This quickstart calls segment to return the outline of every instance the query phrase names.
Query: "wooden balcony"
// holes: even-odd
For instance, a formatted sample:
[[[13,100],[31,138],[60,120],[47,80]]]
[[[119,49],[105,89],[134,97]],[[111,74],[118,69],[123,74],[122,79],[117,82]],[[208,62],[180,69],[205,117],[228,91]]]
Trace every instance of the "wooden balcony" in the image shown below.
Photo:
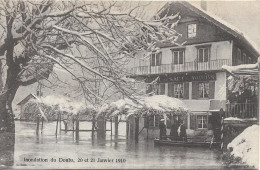
[[[131,68],[129,69],[129,73],[133,75],[140,75],[159,74],[167,73],[186,72],[198,71],[217,70],[221,70],[223,65],[231,65],[231,60],[227,59],[220,59],[218,60],[212,60],[208,62],[186,62],[183,64],[163,64],[159,66],[142,66]]]
[[[257,115],[258,107],[256,103],[229,103],[227,104],[226,105],[226,113],[225,117],[236,117],[244,119],[245,118],[257,118]]]

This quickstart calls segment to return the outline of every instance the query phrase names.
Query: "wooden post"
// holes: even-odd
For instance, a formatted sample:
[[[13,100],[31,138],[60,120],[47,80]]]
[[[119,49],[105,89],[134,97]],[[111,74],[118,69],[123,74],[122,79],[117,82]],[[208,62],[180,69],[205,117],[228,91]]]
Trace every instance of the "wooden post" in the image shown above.
[[[56,129],[56,133],[55,134],[57,138],[58,125],[59,119],[59,113],[57,116]]]
[[[36,122],[37,120],[36,131],[36,135],[40,134],[39,133],[39,129],[40,119],[37,115],[37,119]]]
[[[76,141],[80,140],[79,139],[79,119],[77,119],[76,122]]]
[[[61,135],[61,111],[60,113],[59,116],[60,114],[59,119],[59,120],[60,125],[59,123],[60,133]]]
[[[72,125],[73,135],[74,137],[74,123],[75,121],[73,116]]]
[[[128,139],[129,133],[129,123],[127,119],[126,121],[126,139]]]
[[[41,119],[42,123],[41,130],[41,135],[43,131],[43,125],[44,119],[43,118]]]
[[[135,117],[135,142],[138,143],[139,129],[139,117]]]
[[[66,134],[67,132],[68,126],[68,122],[65,122],[64,120],[65,132]]]
[[[111,138],[112,136],[112,117],[110,121],[111,123],[111,130],[110,128],[111,132]]]
[[[118,136],[118,124],[119,124],[118,120],[118,116],[116,116],[114,120],[115,124],[115,136]]]
[[[147,139],[148,141],[149,128],[149,117],[147,115],[146,120],[147,118],[147,123],[146,128],[147,126]]]
[[[94,139],[95,125],[95,120],[93,118],[92,123],[92,139]]]

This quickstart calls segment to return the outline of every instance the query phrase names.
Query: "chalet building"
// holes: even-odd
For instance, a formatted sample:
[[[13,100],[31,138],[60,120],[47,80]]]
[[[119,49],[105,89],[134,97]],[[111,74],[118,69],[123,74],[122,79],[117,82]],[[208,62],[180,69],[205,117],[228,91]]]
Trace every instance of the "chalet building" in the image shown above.
[[[176,31],[182,35],[177,42],[182,43],[186,41],[185,45],[181,46],[166,44],[160,44],[160,52],[151,55],[149,60],[143,58],[144,53],[140,53],[131,63],[129,69],[133,78],[147,82],[146,93],[154,93],[158,95],[166,95],[181,99],[191,110],[193,114],[187,117],[185,121],[187,128],[197,131],[210,129],[212,126],[211,120],[216,118],[214,113],[219,113],[221,107],[225,113],[229,92],[227,86],[227,79],[229,74],[222,69],[222,65],[236,66],[234,65],[256,63],[259,53],[246,37],[235,28],[229,24],[204,10],[196,7],[187,2],[176,1],[166,4],[159,12],[159,16],[172,15],[179,13],[181,17],[180,21],[176,27]],[[149,127],[159,127],[159,117],[151,117],[149,123]],[[149,83],[158,78],[157,84],[153,85]],[[256,87],[252,87],[254,94],[257,90],[257,84]],[[166,126],[170,127],[168,121]],[[145,122],[140,124],[146,124]]]

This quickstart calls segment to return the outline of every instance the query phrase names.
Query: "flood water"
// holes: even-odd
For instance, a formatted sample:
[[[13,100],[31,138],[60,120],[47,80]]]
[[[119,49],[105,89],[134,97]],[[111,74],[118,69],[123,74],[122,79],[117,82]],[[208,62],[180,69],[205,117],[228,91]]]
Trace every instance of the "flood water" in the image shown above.
[[[106,139],[100,141],[96,139],[92,140],[91,136],[91,132],[80,132],[80,140],[77,142],[73,136],[72,132],[65,133],[64,131],[58,132],[57,139],[55,133],[56,123],[54,122],[44,124],[43,133],[37,136],[35,132],[36,124],[32,122],[16,121],[16,130],[14,160],[14,164],[13,168],[20,169],[56,168],[107,168],[120,168],[132,168],[154,168],[158,169],[163,168],[179,169],[182,168],[189,169],[193,168],[200,169],[207,169],[211,168],[218,169],[224,168],[221,160],[218,159],[219,153],[215,150],[211,150],[207,148],[194,148],[165,146],[154,146],[153,141],[140,141],[136,144],[134,141],[126,140],[125,133],[125,122],[119,122],[119,135],[117,140],[113,134],[112,138],[109,130],[106,134]],[[91,129],[91,122],[80,122],[80,129]],[[40,158],[48,162],[29,162],[24,160],[33,159],[35,158]],[[107,129],[110,129],[110,123],[107,123]],[[56,159],[56,162],[50,161]],[[111,162],[104,162],[104,160],[109,161]],[[99,162],[102,158],[103,162]]]

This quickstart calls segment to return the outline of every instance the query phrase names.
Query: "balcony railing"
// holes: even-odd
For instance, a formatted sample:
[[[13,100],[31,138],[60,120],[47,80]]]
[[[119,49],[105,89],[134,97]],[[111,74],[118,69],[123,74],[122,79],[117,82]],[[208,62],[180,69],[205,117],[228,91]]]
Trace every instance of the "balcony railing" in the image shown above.
[[[168,73],[183,72],[200,71],[215,70],[219,70],[221,69],[223,65],[231,65],[231,60],[227,59],[221,59],[217,60],[212,60],[208,62],[186,62],[183,64],[163,64],[159,66],[142,66],[131,68],[130,68],[129,72],[134,75],[140,75],[155,74]]]
[[[257,109],[258,111],[257,104],[255,103],[228,103],[230,104],[226,104],[226,115],[227,113],[226,117],[231,117],[246,118],[250,118],[257,117]]]

